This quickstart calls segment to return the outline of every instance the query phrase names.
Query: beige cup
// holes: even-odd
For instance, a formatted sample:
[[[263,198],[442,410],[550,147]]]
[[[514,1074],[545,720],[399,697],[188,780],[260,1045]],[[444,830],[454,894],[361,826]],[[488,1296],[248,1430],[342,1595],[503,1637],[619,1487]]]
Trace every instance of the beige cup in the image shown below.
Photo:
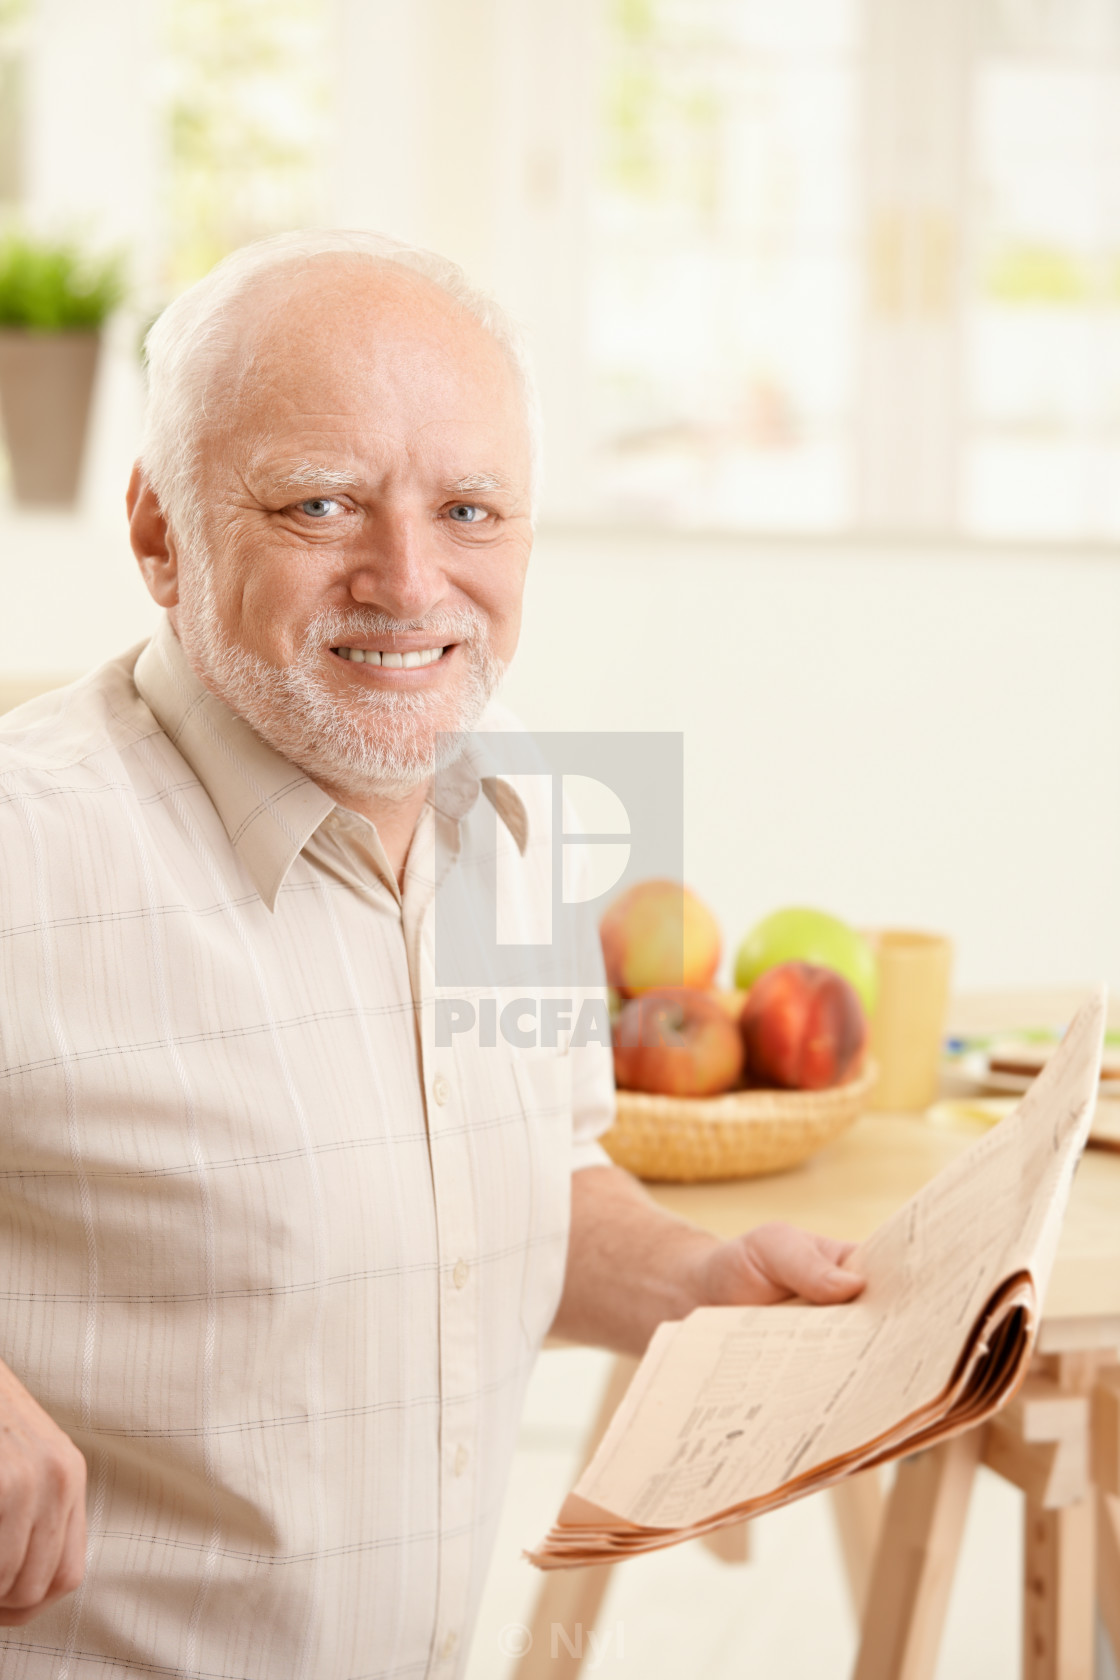
[[[880,1071],[871,1106],[878,1110],[923,1111],[937,1096],[942,1042],[948,1003],[953,950],[950,940],[942,935],[915,931],[887,929],[868,932],[867,937],[875,950],[878,968],[878,1000],[870,1025],[870,1047]]]

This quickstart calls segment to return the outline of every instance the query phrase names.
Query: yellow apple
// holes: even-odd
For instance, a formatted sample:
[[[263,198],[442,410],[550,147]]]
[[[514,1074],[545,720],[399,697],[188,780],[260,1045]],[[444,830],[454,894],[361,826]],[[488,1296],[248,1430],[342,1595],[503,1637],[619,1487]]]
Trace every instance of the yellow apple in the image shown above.
[[[677,987],[706,989],[712,985],[721,955],[721,934],[713,914],[691,890],[677,882],[655,879],[635,884],[609,907],[599,925],[608,982],[626,997],[656,988]]]

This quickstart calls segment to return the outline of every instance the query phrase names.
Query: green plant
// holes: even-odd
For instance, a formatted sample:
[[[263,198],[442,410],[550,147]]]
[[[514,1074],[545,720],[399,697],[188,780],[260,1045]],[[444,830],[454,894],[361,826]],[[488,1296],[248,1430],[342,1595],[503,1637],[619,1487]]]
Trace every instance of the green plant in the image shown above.
[[[0,327],[28,329],[34,331],[94,330],[99,327],[121,300],[124,292],[123,265],[119,256],[88,259],[71,243],[40,241],[14,231],[0,238]]]
[[[1008,243],[991,257],[985,276],[986,294],[1008,304],[1063,305],[1083,305],[1093,302],[1098,289],[1098,280],[1092,265],[1078,252],[1038,243]]]

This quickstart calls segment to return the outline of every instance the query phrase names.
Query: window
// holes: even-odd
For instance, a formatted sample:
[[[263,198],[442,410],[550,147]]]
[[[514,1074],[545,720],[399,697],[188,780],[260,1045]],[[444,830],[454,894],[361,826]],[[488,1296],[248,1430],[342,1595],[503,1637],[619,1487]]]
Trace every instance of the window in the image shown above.
[[[168,0],[166,47],[167,86],[167,163],[164,185],[165,225],[164,282],[170,296],[205,273],[221,257],[247,241],[320,220],[328,121],[326,37],[329,9],[323,0]]]
[[[974,68],[974,154],[975,225],[967,347],[967,473],[964,521],[977,533],[1115,538],[1120,532],[1120,8],[1111,0],[987,0]]]
[[[1115,0],[659,0],[595,0],[599,29],[583,348],[595,502],[601,514],[746,529],[842,529],[1095,540],[1120,533],[1120,7]]]
[[[24,169],[24,95],[26,43],[31,0],[0,0],[0,213],[11,213],[17,209],[23,197]]]
[[[529,324],[540,372],[548,439],[547,517],[750,531],[838,531],[1108,541],[1120,534],[1120,0],[564,0],[420,0],[377,8],[362,0],[112,0],[53,0],[52,28],[31,31],[34,0],[0,0],[0,214],[22,198],[34,223],[103,235],[131,251],[139,308],[158,307],[234,247],[277,230],[337,221],[378,226],[449,253]]]
[[[592,168],[588,324],[589,402],[600,498],[619,512],[670,518],[690,524],[836,527],[853,519],[854,476],[850,445],[856,397],[858,326],[858,54],[855,0],[607,0],[603,5],[597,135]]]

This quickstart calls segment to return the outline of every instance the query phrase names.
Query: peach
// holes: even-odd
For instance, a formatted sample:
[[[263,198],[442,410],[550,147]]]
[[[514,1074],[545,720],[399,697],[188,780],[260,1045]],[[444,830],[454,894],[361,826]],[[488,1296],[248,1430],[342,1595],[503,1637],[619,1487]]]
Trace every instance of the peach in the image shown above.
[[[645,993],[626,1004],[613,1029],[615,1078],[619,1088],[681,1096],[709,1096],[730,1089],[739,1081],[745,1058],[740,1028],[721,1004],[700,991],[681,988],[666,988]]]
[[[755,1082],[811,1091],[839,1084],[855,1072],[867,1041],[867,1024],[859,998],[852,985],[833,970],[801,962],[788,962],[767,970],[752,986],[740,1018],[748,1077]]]
[[[599,926],[608,982],[625,996],[668,987],[706,988],[712,984],[721,956],[721,934],[714,916],[696,895],[680,883],[657,879],[636,883],[607,909]]]

